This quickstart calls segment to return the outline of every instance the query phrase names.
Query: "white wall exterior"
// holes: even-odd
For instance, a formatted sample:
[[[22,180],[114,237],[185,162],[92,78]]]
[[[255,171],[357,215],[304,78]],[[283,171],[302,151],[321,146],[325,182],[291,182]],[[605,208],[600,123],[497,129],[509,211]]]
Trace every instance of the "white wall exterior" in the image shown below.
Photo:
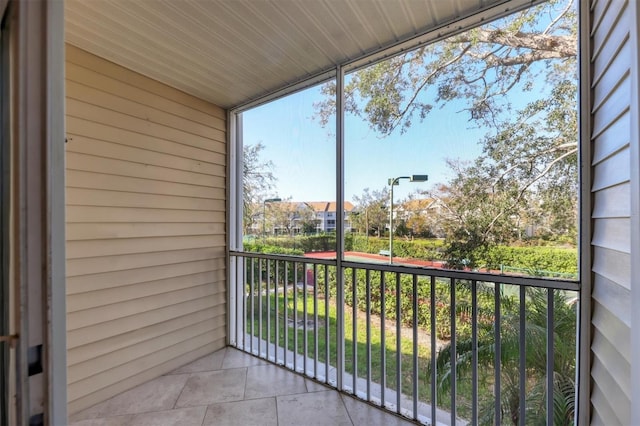
[[[583,295],[591,298],[590,380],[591,424],[622,425],[637,424],[640,419],[637,412],[640,401],[637,386],[640,363],[638,340],[640,324],[634,314],[640,307],[638,274],[640,261],[638,249],[638,104],[637,13],[635,1],[611,0],[591,1],[590,46],[590,134],[584,140],[590,144],[592,222],[591,247],[592,258],[591,293]]]

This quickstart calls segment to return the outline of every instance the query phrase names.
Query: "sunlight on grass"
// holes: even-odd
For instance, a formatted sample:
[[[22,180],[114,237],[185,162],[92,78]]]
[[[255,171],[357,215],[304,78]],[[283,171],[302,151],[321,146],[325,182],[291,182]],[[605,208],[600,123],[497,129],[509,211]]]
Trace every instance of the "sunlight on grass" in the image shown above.
[[[383,349],[382,342],[384,334],[385,386],[396,390],[396,362],[397,342],[394,322],[386,320],[386,332],[382,333],[379,316],[372,316],[368,336],[367,331],[368,318],[365,312],[356,311],[356,331],[354,340],[353,319],[353,309],[345,305],[344,313],[345,347],[345,372],[351,375],[357,370],[357,377],[366,379],[369,375],[373,383],[381,383],[383,375]],[[306,294],[306,318],[313,321],[317,310],[318,328],[313,330],[309,324],[307,332],[307,358],[315,360],[317,340],[317,360],[322,363],[326,363],[327,344],[331,367],[336,365],[336,351],[337,311],[334,299],[330,299],[328,303],[323,295],[319,295],[315,306],[313,294]],[[262,338],[274,342],[277,328],[278,342],[279,347],[285,347],[285,298],[283,294],[268,296],[254,296],[255,311],[253,319],[249,308],[246,329],[250,334],[252,323],[255,337],[259,335],[259,311],[262,306]],[[412,397],[414,372],[413,359],[413,337],[405,330],[406,336],[401,333],[400,346],[401,376],[401,393]],[[430,389],[426,366],[430,358],[430,347],[424,344],[417,345],[418,381],[419,399],[424,402],[428,402]],[[294,300],[294,292],[287,293],[286,314],[288,322],[293,320],[294,315],[301,324],[305,317],[305,299],[300,289]],[[297,331],[297,346],[293,326],[288,324],[286,348],[290,351],[304,355],[305,332],[301,325]],[[321,368],[316,375],[323,376],[325,372]],[[329,332],[329,340],[326,336],[327,327]],[[278,315],[276,320],[276,299]],[[311,365],[307,370],[314,370]],[[358,388],[359,392],[367,390]]]

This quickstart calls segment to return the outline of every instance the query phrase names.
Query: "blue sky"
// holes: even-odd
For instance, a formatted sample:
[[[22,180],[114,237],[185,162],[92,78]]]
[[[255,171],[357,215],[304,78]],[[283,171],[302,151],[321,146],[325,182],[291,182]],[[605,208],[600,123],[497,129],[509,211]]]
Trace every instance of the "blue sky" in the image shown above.
[[[444,161],[448,158],[472,159],[480,153],[478,142],[487,131],[480,129],[472,129],[465,113],[457,113],[462,105],[453,103],[446,108],[433,110],[422,123],[416,122],[404,135],[397,131],[383,138],[368,126],[361,118],[348,115],[345,120],[345,199],[349,201],[356,195],[360,195],[365,188],[382,189],[387,183],[387,178],[413,174],[428,174],[430,181],[425,183],[413,183],[403,182],[394,190],[399,200],[417,189],[427,190],[435,183],[446,182],[450,173]],[[300,201],[335,200],[335,122],[330,123],[325,129],[313,118],[314,112],[313,103],[323,99],[318,87],[314,87],[243,113],[244,143],[252,145],[261,141],[265,146],[261,159],[274,162],[274,173],[277,177],[276,187],[270,195]]]

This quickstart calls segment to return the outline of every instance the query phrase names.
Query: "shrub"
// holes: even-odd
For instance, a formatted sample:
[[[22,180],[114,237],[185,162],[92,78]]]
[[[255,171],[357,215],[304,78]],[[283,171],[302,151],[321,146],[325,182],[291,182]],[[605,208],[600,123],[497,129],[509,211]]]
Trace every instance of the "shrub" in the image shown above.
[[[495,270],[500,269],[502,265],[526,269],[530,275],[545,275],[542,273],[547,271],[568,274],[577,274],[578,270],[578,263],[577,250],[573,249],[569,249],[548,247],[520,247],[494,246],[488,248],[483,255],[478,257],[478,265],[485,268]]]
[[[257,242],[251,243],[244,243],[244,251],[256,253],[274,254],[297,255],[304,255],[304,251],[299,249],[283,247],[279,245],[264,244]]]
[[[275,237],[269,237],[265,239],[265,244],[295,250],[299,250],[303,253],[315,252],[334,251],[336,250],[336,235],[331,233],[325,234],[304,235]]]
[[[439,239],[425,239],[405,240],[397,237],[394,241],[394,256],[409,258],[436,260],[440,260],[442,256],[443,241]],[[389,246],[389,239],[383,238],[369,237],[367,240],[366,236],[358,235],[352,235],[347,244],[347,240],[345,237],[345,250],[376,254],[383,250],[388,250]]]

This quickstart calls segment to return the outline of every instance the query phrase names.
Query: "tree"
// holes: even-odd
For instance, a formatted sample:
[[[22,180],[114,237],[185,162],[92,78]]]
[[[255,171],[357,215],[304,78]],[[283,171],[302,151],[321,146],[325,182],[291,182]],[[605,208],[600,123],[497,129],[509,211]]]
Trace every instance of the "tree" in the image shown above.
[[[245,234],[250,234],[256,217],[261,217],[262,213],[262,201],[266,198],[268,193],[272,188],[276,178],[273,173],[274,164],[270,161],[265,161],[261,159],[261,153],[265,146],[260,142],[254,145],[243,145],[243,226]]]
[[[455,172],[455,176],[448,185],[440,185],[436,194],[444,207],[442,215],[447,242],[445,256],[449,267],[460,269],[465,267],[478,268],[477,260],[493,245],[505,244],[513,240],[515,235],[513,221],[527,200],[523,198],[514,203],[519,188],[510,181],[500,181],[494,184],[486,175],[486,171],[478,163],[483,160],[479,159],[474,163],[470,164],[457,161],[449,161],[448,165]]]
[[[577,21],[574,0],[551,0],[542,4],[493,22],[375,64],[354,73],[345,87],[345,110],[368,122],[371,128],[384,136],[396,131],[404,132],[418,119],[423,121],[433,109],[454,101],[462,104],[470,125],[488,129],[486,137],[481,141],[482,155],[473,163],[455,169],[455,177],[444,185],[442,198],[447,200],[451,221],[448,225],[450,259],[466,259],[475,248],[515,238],[513,231],[522,217],[551,217],[547,227],[553,235],[575,235],[577,204]],[[317,118],[324,124],[334,109],[335,84],[329,83],[322,88],[327,97],[316,105]],[[530,100],[523,106],[513,101],[523,94]],[[472,206],[454,198],[462,195]]]
[[[385,186],[383,189],[371,191],[369,188],[365,188],[361,196],[353,196],[355,207],[354,211],[359,214],[351,214],[351,219],[354,227],[358,229],[364,229],[367,236],[373,231],[380,238],[389,221],[389,212],[387,207],[389,199],[389,189]]]
[[[468,103],[464,109],[472,120],[495,127],[496,119],[511,106],[506,95],[517,86],[529,91],[533,89],[531,81],[540,74],[549,83],[553,84],[564,76],[575,73],[577,23],[573,0],[551,0],[543,4],[449,38],[394,57],[356,72],[345,87],[346,111],[361,117],[384,136],[399,128],[402,132],[411,126],[416,115],[421,119],[425,118],[433,108],[455,99],[464,99]],[[335,111],[335,82],[330,82],[321,89],[328,96],[316,105],[317,118],[325,124]],[[436,96],[425,97],[426,92]],[[543,62],[543,67],[535,66]]]
[[[281,232],[292,236],[295,228],[305,233],[309,233],[309,228],[315,231],[317,222],[313,208],[304,202],[289,202],[282,202],[271,205],[271,212],[273,227],[281,230]]]
[[[547,356],[546,350],[547,330],[547,290],[531,288],[527,291],[525,321],[525,336],[519,334],[519,300],[514,296],[500,295],[502,312],[500,349],[501,353],[501,398],[502,418],[494,421],[494,401],[490,399],[480,401],[480,424],[519,424],[519,407],[524,401],[520,401],[519,388],[520,372],[520,339],[525,339],[526,381],[526,408],[527,424],[544,424],[546,412],[546,378]],[[554,344],[553,363],[554,384],[553,395],[554,402],[553,425],[572,425],[575,408],[575,367],[576,347],[575,332],[577,313],[576,304],[569,300],[559,291],[554,291],[554,327],[552,331]],[[456,339],[456,359],[451,358],[451,343],[444,345],[436,355],[436,373],[437,385],[440,392],[447,393],[451,387],[451,378],[455,364],[458,380],[470,380],[472,371],[473,342],[471,336],[465,335]],[[495,322],[479,323],[477,350],[479,382],[490,388],[493,382],[495,350]],[[489,301],[494,297],[492,289],[479,285],[477,298]],[[479,312],[478,315],[492,316],[490,307],[486,312]],[[472,308],[461,303],[458,308],[470,310]],[[486,310],[480,301],[479,310]]]
[[[303,234],[307,235],[316,233],[318,225],[320,221],[316,218],[316,213],[313,207],[306,203],[303,203],[299,208],[297,214],[296,221],[298,222],[298,226],[301,230]]]
[[[419,190],[410,194],[406,199],[399,202],[397,210],[400,217],[399,221],[406,230],[405,234],[399,234],[400,223],[396,229],[396,234],[400,236],[406,235],[417,236],[425,238],[431,238],[440,233],[440,215],[437,208],[434,204],[438,201],[432,197],[429,193]]]

